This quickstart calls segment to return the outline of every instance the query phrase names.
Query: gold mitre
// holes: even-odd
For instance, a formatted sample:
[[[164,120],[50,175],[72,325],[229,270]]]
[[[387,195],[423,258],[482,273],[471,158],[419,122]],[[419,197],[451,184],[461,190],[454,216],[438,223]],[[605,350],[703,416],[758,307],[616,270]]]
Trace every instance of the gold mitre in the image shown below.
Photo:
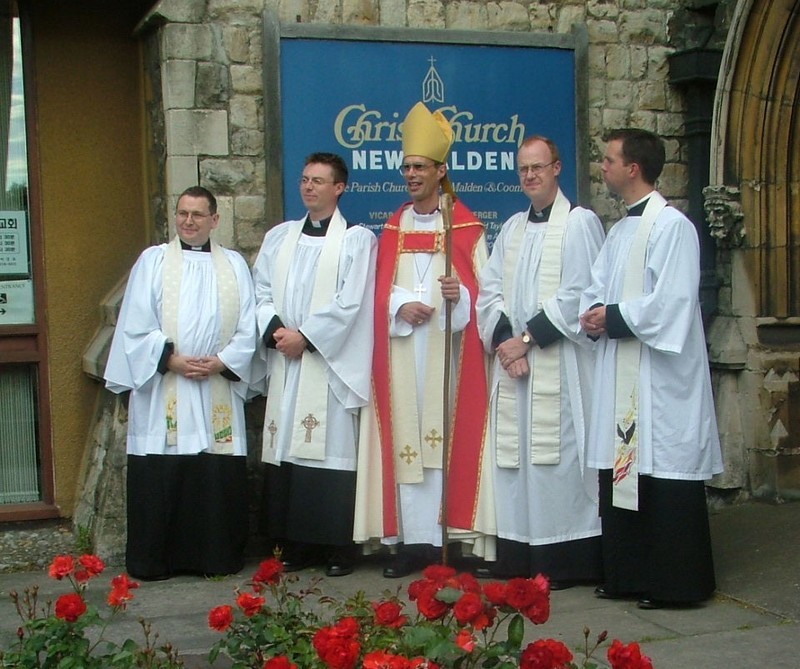
[[[418,102],[408,113],[403,124],[402,146],[403,154],[410,156],[416,155],[425,157],[440,163],[446,162],[454,139],[453,131],[449,123],[442,113],[438,111],[431,113],[422,102]]]
[[[428,158],[438,163],[446,163],[455,137],[452,128],[442,113],[438,110],[432,113],[428,109],[422,102],[417,102],[408,113],[404,121],[402,131],[402,148],[404,156],[420,156]],[[453,194],[453,189],[447,173],[442,180],[441,184],[444,191]]]

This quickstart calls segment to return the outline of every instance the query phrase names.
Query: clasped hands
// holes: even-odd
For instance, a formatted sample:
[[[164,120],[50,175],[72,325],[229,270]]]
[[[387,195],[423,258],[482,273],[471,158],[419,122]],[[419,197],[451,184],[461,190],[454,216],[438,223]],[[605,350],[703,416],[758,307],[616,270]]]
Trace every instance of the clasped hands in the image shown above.
[[[420,301],[414,301],[403,304],[397,312],[398,317],[412,326],[419,326],[428,321],[436,309]],[[460,283],[457,277],[440,276],[438,279],[441,286],[441,294],[443,299],[451,301],[454,305],[458,303],[460,298]]]
[[[191,356],[176,354],[172,353],[167,362],[168,369],[174,373],[189,379],[198,380],[204,380],[215,374],[221,373],[227,368],[217,355],[209,356]]]
[[[579,316],[579,321],[582,328],[591,339],[596,339],[607,333],[606,324],[606,308],[604,304],[590,308]]]
[[[291,329],[284,327],[280,327],[272,334],[276,342],[276,349],[285,356],[289,358],[300,358],[307,347],[307,341],[299,330]]]
[[[529,366],[527,360],[527,353],[529,349],[529,345],[522,341],[522,336],[517,336],[504,341],[496,347],[495,352],[501,365],[511,379],[525,377],[529,372]]]

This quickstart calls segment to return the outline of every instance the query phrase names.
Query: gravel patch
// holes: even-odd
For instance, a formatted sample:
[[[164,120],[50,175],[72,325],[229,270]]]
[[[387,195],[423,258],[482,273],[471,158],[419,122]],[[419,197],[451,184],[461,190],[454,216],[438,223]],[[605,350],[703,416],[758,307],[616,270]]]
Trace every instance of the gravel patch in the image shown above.
[[[16,523],[0,523],[0,573],[42,570],[46,569],[56,555],[68,553],[74,554],[76,541],[70,520],[56,520]]]

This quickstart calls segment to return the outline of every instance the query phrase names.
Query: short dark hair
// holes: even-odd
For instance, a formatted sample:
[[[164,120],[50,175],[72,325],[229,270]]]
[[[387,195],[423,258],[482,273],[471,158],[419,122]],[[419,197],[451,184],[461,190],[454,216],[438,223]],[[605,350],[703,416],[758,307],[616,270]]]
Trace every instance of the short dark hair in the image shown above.
[[[335,183],[344,183],[346,186],[348,182],[348,169],[346,164],[342,157],[337,154],[326,152],[315,152],[306,157],[304,165],[315,164],[324,164],[330,166],[332,170]]]
[[[192,186],[184,190],[179,196],[178,203],[182,197],[186,196],[198,198],[206,198],[209,204],[209,210],[212,215],[217,213],[217,202],[215,196],[207,189],[201,186],[198,185]]]
[[[663,169],[665,161],[665,148],[663,140],[657,135],[649,131],[636,128],[628,128],[608,131],[603,138],[606,142],[617,140],[622,142],[622,156],[626,164],[635,163],[639,165],[642,176],[647,183],[653,185],[660,175]]]
[[[560,153],[556,144],[548,137],[541,135],[531,135],[524,139],[519,148],[520,149],[533,143],[536,141],[541,141],[547,145],[551,153],[551,159],[553,162],[560,161]]]

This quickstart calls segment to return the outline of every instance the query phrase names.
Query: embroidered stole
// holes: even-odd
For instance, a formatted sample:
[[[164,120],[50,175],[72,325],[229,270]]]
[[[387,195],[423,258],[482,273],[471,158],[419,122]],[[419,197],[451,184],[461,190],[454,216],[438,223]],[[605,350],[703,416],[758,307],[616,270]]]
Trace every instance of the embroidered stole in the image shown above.
[[[240,312],[238,283],[232,265],[219,245],[211,240],[211,258],[217,283],[217,307],[221,317],[220,337],[220,350],[226,346],[235,332]],[[175,352],[179,353],[182,349],[179,334],[178,321],[182,276],[183,251],[177,235],[167,246],[164,254],[162,288],[162,308],[163,330],[168,339],[175,343]],[[209,378],[211,395],[212,427],[214,440],[208,449],[212,454],[233,454],[232,420],[233,416],[230,382],[218,373]],[[164,376],[166,422],[167,426],[167,444],[173,446],[177,444],[179,426],[177,415],[178,398],[177,376],[169,370]]]
[[[635,337],[617,340],[615,404],[615,449],[612,486],[612,506],[638,511],[638,451],[639,429],[638,412],[641,341]],[[653,190],[635,233],[626,264],[621,297],[621,302],[637,299],[643,294],[647,244],[654,222],[667,203],[659,193]]]
[[[444,371],[443,367],[445,334],[437,326],[438,319],[434,316],[427,327],[427,351],[425,359],[432,362],[425,367],[423,414],[419,417],[417,397],[417,374],[414,335],[394,338],[392,342],[391,381],[392,415],[402,419],[393,421],[396,479],[398,483],[420,483],[423,479],[423,468],[441,469],[443,444],[443,395]],[[395,282],[402,287],[416,284],[414,253],[432,253],[429,274],[432,278],[440,276],[446,271],[441,231],[414,231],[413,211],[409,208],[403,212],[400,222],[400,249]]]
[[[543,349],[537,347],[532,356],[532,366],[528,381],[531,392],[531,408],[530,463],[536,465],[554,465],[560,462],[561,400],[561,356],[562,342],[558,341]],[[570,208],[570,202],[559,189],[552,207],[545,234],[538,272],[538,290],[537,309],[541,311],[544,303],[555,295],[560,285],[564,235]],[[519,468],[517,399],[516,394],[519,383],[503,370],[499,376],[497,418],[497,463],[499,467]],[[527,219],[518,222],[504,260],[503,278],[504,294],[510,297],[508,304],[513,305],[518,256],[527,225]]]
[[[300,374],[292,424],[288,426],[282,424],[281,418],[287,363],[285,356],[273,351],[263,437],[262,460],[274,464],[279,464],[276,436],[285,429],[291,430],[289,456],[314,460],[324,460],[326,443],[328,386],[327,367],[321,355],[303,354],[299,360]],[[321,250],[314,282],[309,313],[314,313],[330,302],[335,294],[341,248],[347,226],[337,207],[330,221]],[[284,239],[276,259],[273,286],[273,302],[280,315],[283,308],[289,272],[304,225],[304,219],[292,224]]]

